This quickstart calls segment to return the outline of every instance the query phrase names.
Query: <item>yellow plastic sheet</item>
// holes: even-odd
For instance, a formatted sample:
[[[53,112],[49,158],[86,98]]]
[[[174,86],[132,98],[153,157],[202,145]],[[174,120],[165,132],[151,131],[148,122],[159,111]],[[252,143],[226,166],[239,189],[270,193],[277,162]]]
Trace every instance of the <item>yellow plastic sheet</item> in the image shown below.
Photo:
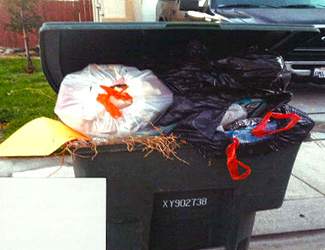
[[[73,130],[62,123],[58,121],[48,118],[44,117],[40,117],[29,122],[19,129],[0,145],[0,157],[8,157],[31,156],[47,156],[51,154],[58,149],[64,144],[72,140],[79,139],[83,139],[87,140],[87,137]]]

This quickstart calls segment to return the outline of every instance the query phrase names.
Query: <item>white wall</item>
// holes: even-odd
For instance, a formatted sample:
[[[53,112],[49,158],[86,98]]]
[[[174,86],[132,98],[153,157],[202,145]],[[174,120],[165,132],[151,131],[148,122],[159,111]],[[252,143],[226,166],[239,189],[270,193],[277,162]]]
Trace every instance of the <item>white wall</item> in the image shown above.
[[[119,21],[131,21],[145,21],[143,22],[151,21],[155,21],[156,9],[156,5],[159,0],[93,0],[94,17],[94,21],[100,21],[98,20],[107,21]],[[125,11],[126,1],[131,2],[132,10],[128,10],[128,16]],[[99,8],[99,14],[96,7],[97,5]],[[131,14],[131,20],[130,17],[130,13]]]
[[[156,6],[158,0],[142,0],[142,21],[155,21],[155,17],[156,13],[155,14]]]
[[[127,0],[120,0],[114,1],[104,0],[106,1],[102,1],[102,12],[105,13],[105,16],[111,18],[120,18],[122,19],[126,17],[125,9],[126,1]]]

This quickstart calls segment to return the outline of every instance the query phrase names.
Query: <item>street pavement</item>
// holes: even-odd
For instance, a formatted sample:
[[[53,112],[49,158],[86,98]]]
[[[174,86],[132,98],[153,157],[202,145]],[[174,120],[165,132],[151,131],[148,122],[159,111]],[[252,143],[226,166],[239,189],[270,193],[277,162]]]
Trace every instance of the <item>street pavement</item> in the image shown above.
[[[325,250],[325,166],[325,107],[324,103],[325,99],[325,87],[298,87],[291,90],[294,92],[294,97],[290,104],[308,113],[315,121],[316,125],[312,132],[310,137],[304,141],[299,152],[295,162],[283,205],[278,209],[257,212],[250,247],[249,249],[256,250],[273,250],[277,249],[286,250]],[[60,167],[62,158],[58,156],[56,157],[6,159],[0,159],[0,177],[11,177],[18,178],[22,177],[59,178],[74,178],[73,163],[71,157],[65,157],[64,167]]]

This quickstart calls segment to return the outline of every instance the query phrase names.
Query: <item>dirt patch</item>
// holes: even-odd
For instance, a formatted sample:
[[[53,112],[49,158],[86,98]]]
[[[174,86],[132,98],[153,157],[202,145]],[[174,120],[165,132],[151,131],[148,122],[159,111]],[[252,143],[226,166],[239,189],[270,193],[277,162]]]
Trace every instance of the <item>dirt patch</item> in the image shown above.
[[[25,54],[10,54],[8,55],[0,55],[0,59],[11,59],[22,58],[26,58]],[[35,58],[39,59],[41,57],[33,55],[32,57],[31,55],[31,58]]]
[[[0,58],[25,58],[25,50],[23,49],[12,48],[0,47]],[[39,49],[37,48],[33,48],[29,50],[31,58],[32,57],[39,57]]]
[[[7,125],[6,123],[0,123],[0,142],[1,144],[4,140],[4,131]]]
[[[4,139],[2,138],[4,138],[4,134],[2,130],[0,130],[0,143],[2,143]]]

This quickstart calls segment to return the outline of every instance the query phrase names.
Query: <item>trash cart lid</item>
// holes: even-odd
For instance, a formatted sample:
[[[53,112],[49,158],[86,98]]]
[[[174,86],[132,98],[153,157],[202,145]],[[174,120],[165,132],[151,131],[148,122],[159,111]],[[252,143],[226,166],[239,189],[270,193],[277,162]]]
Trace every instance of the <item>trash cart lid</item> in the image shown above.
[[[189,23],[175,22],[167,23],[163,22],[141,23],[96,23],[92,22],[74,23],[65,22],[63,23],[44,23],[40,30],[40,42],[42,67],[46,77],[54,91],[58,92],[62,81],[65,75],[82,69],[91,63],[102,64],[122,64],[141,68],[141,63],[144,59],[165,60],[166,56],[180,56],[179,52],[192,40],[198,40],[208,44],[214,48],[214,55],[221,58],[233,55],[248,48],[253,47],[275,51],[283,56],[291,52],[295,48],[320,32],[314,25],[298,25],[278,24],[274,25],[264,24],[198,23]]]

